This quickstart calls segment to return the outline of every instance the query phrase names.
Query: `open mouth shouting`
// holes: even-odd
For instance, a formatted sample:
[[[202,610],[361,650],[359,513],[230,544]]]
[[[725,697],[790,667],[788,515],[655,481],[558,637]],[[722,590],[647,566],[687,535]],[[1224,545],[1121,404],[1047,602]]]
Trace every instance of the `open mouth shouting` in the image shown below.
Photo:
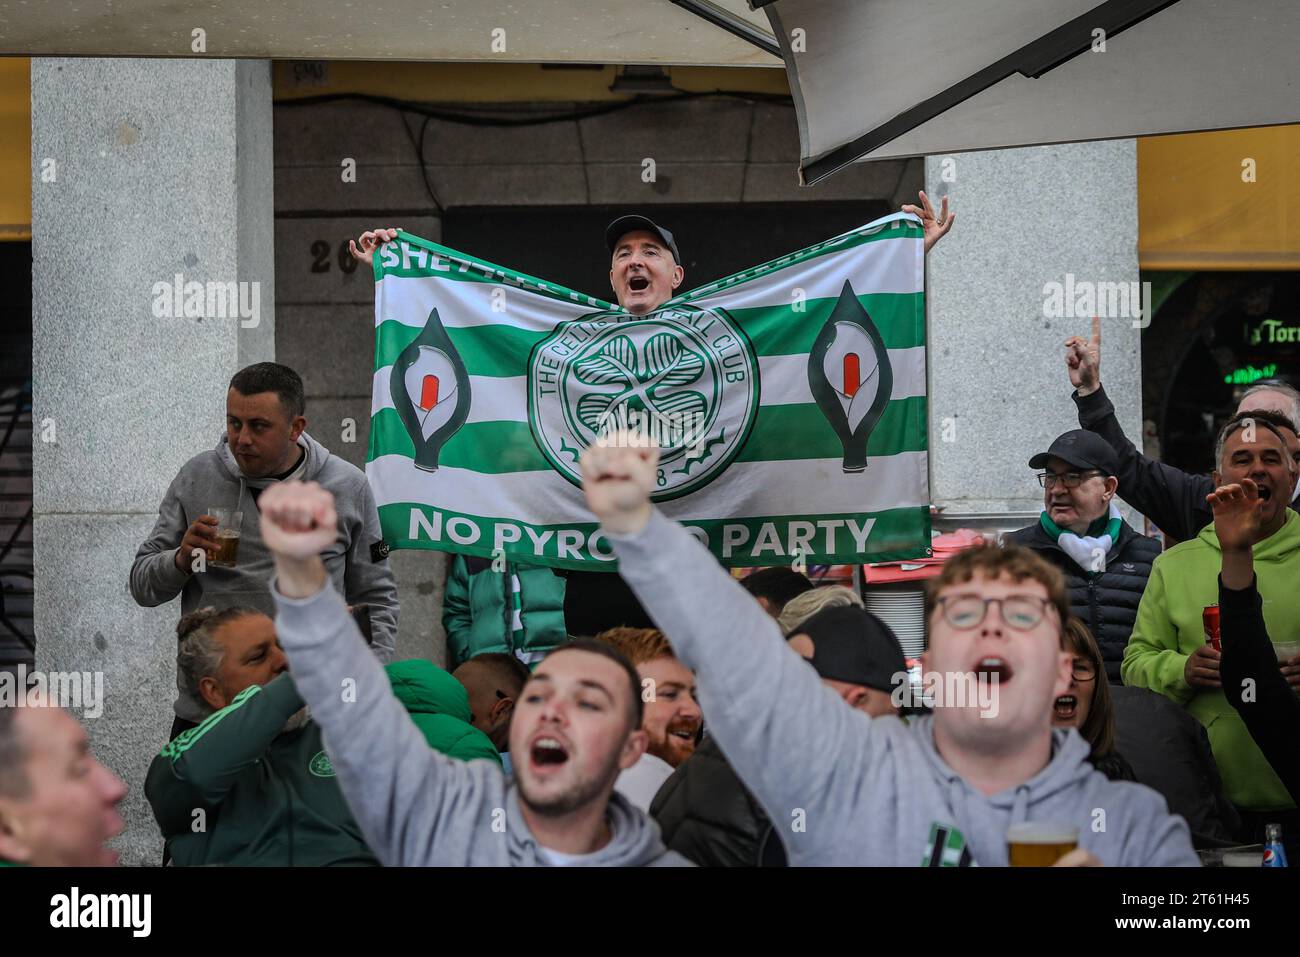
[[[971,670],[980,682],[1005,683],[1013,678],[1014,670],[1010,663],[1000,656],[982,656]]]
[[[628,287],[631,292],[636,293],[646,291],[650,286],[650,282],[647,276],[637,274],[630,277],[628,281]]]
[[[569,749],[559,738],[549,733],[544,733],[537,736],[533,741],[529,751],[529,755],[532,771],[544,773],[549,770],[563,766],[569,759]]]
[[[687,719],[671,722],[666,730],[668,741],[675,751],[688,754],[695,749],[701,723],[699,720]]]
[[[662,759],[675,768],[694,753],[702,723],[698,717],[690,716],[679,716],[670,720],[663,730],[663,737],[661,741],[656,741],[653,732],[648,750],[651,754]]]
[[[1054,716],[1057,720],[1064,721],[1071,721],[1076,717],[1078,704],[1077,697],[1073,695],[1063,695],[1055,699],[1054,708]]]

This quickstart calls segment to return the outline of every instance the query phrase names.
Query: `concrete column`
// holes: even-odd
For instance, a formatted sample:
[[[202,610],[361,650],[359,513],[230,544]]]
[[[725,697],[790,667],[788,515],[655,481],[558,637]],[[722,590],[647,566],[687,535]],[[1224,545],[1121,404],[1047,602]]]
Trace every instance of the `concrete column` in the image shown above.
[[[1079,426],[1064,362],[1064,342],[1070,335],[1089,335],[1092,314],[1057,318],[1045,305],[1049,282],[1068,286],[1070,274],[1077,294],[1084,284],[1138,281],[1135,140],[1120,140],[927,157],[926,188],[936,207],[946,193],[958,220],[928,260],[928,283],[931,500],[944,509],[936,527],[1021,527],[1038,517],[1043,496],[1026,463],[1058,434]],[[1128,435],[1141,447],[1140,319],[1102,316],[1102,380]]]
[[[96,754],[132,788],[123,810],[129,827],[117,843],[126,864],[159,864],[162,842],[142,792],[148,763],[166,741],[173,714],[177,601],[156,609],[138,608],[127,590],[128,573],[136,548],[149,532],[168,484],[184,461],[215,443],[223,427],[226,385],[243,364],[274,358],[270,64],[256,61],[35,58],[31,66],[33,203],[34,515],[36,661],[40,670],[103,672],[103,714],[83,717]],[[205,298],[204,316],[167,315],[170,297],[159,297],[155,284],[172,284],[179,273],[183,282],[259,283],[256,316],[218,315]]]

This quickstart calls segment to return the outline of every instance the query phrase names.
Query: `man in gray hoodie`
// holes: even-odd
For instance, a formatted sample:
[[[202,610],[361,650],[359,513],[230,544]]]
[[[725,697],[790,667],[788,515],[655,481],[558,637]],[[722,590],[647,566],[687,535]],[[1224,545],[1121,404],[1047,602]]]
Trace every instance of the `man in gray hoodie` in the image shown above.
[[[620,571],[670,639],[680,659],[696,673],[701,702],[716,740],[781,832],[792,865],[1007,865],[1009,826],[1029,822],[1078,829],[1078,850],[1061,862],[1138,866],[1198,864],[1185,821],[1169,813],[1163,797],[1141,785],[1110,781],[1088,764],[1089,747],[1076,731],[1051,728],[1052,703],[1068,689],[1072,659],[1060,644],[1068,602],[1059,573],[1023,549],[978,548],[951,560],[926,598],[930,645],[922,662],[925,672],[956,680],[980,679],[991,697],[950,695],[931,715],[904,724],[896,717],[873,717],[849,707],[783,642],[777,625],[682,526],[665,518],[651,503],[659,452],[626,433],[583,452],[584,492],[619,558]]]
[[[322,548],[322,557],[334,586],[352,603],[369,605],[375,657],[387,663],[394,653],[398,616],[398,599],[374,500],[364,473],[331,453],[307,434],[303,382],[293,369],[276,363],[257,363],[238,372],[231,381],[227,397],[226,432],[213,449],[190,458],[170,484],[159,509],[159,517],[148,539],[139,547],[130,572],[130,590],[138,604],[151,608],[181,595],[181,617],[201,607],[248,606],[273,615],[274,605],[269,590],[273,561],[259,534],[258,497],[269,487],[291,478],[314,481],[333,492],[339,518],[334,539]],[[208,512],[215,507],[243,511],[236,567],[224,567],[208,564],[217,550],[216,521]],[[205,717],[203,704],[188,692],[179,678],[172,737]]]
[[[315,483],[288,482],[268,489],[261,498],[261,536],[275,559],[276,628],[300,693],[320,725],[339,784],[369,847],[385,866],[688,866],[686,859],[664,848],[656,823],[612,790],[617,776],[645,753],[646,735],[641,729],[641,688],[635,670],[616,650],[596,642],[576,642],[556,648],[535,667],[515,706],[509,736],[515,778],[508,782],[497,763],[481,760],[457,763],[431,750],[394,695],[383,669],[367,651],[320,555],[330,547],[338,521],[331,493]]]

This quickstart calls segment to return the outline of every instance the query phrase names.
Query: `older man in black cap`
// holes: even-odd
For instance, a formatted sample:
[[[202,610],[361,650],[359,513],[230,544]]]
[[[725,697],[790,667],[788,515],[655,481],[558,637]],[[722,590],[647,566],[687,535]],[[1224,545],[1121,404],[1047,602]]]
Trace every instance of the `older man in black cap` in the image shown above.
[[[659,824],[666,845],[701,866],[786,866],[786,852],[777,829],[731,766],[713,738],[708,736],[662,785],[649,810]],[[855,605],[824,608],[796,626],[789,640],[790,647],[809,662],[823,682],[849,706],[874,718],[898,712],[898,697],[893,693],[906,679],[906,663],[897,638],[883,621]],[[790,820],[776,822],[782,827],[790,827]]]
[[[611,256],[610,283],[619,304],[632,315],[645,315],[671,298],[685,277],[677,246],[672,233],[644,216],[626,215],[613,220],[606,228],[605,237]]]
[[[1061,569],[1066,578],[1072,612],[1088,626],[1101,650],[1109,682],[1120,684],[1120,666],[1152,564],[1162,549],[1155,539],[1141,535],[1124,522],[1116,503],[1118,456],[1103,438],[1087,430],[1072,430],[1057,437],[1047,451],[1030,458],[1029,467],[1041,470],[1037,478],[1044,491],[1044,509],[1037,524],[1008,534],[1007,540],[1030,548]],[[1056,702],[1058,711],[1067,712],[1078,704],[1067,697]]]

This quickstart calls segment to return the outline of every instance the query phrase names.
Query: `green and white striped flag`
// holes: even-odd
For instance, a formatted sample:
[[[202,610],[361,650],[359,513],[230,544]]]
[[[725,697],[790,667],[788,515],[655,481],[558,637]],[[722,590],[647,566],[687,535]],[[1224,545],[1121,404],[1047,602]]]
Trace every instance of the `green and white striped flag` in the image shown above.
[[[376,252],[376,367],[367,471],[388,545],[398,548],[430,548],[558,567],[593,569],[613,566],[612,551],[582,499],[578,459],[583,449],[612,429],[633,424],[654,437],[662,449],[654,499],[666,515],[685,524],[727,566],[785,565],[801,554],[809,564],[893,560],[925,555],[929,542],[923,235],[916,217],[897,213],[805,249],[676,297],[646,316],[635,317],[608,303],[403,233]]]

